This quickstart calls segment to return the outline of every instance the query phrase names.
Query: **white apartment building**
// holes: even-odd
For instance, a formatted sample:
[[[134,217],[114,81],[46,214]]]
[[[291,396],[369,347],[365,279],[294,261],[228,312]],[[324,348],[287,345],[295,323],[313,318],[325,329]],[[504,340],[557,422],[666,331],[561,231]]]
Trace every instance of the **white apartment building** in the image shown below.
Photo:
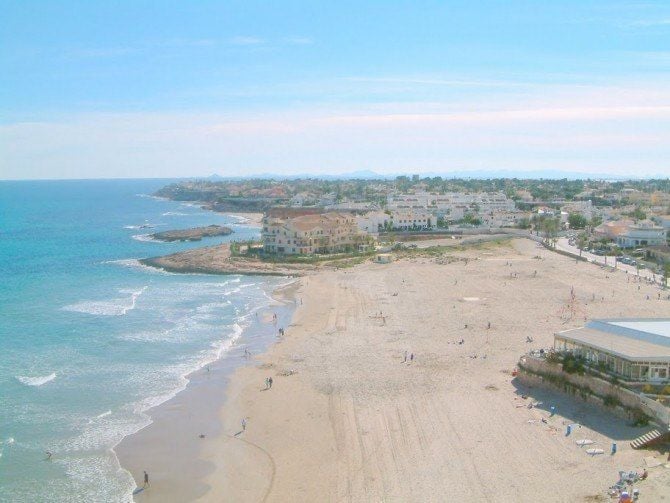
[[[328,213],[310,214],[295,216],[266,216],[263,220],[263,226],[262,235],[264,251],[268,253],[293,254],[334,253],[355,250],[370,238],[359,231],[355,218],[349,214],[330,212]]]
[[[391,211],[391,225],[394,230],[425,230],[433,228],[436,224],[436,219],[434,215],[427,211],[419,209],[400,209]]]
[[[392,219],[391,215],[381,211],[372,211],[356,217],[357,224],[360,231],[366,233],[374,235],[378,234],[381,231],[391,226]]]
[[[667,242],[667,230],[650,222],[642,222],[628,226],[626,230],[617,236],[617,245],[623,248],[632,248],[640,246],[652,246],[665,245]]]
[[[515,212],[515,202],[502,193],[488,193],[484,192],[472,193],[453,192],[442,194],[433,194],[424,192],[413,194],[390,194],[387,198],[387,208],[393,210],[411,209],[416,210],[425,210],[434,215],[455,220],[461,219],[467,212],[475,216],[499,212]]]

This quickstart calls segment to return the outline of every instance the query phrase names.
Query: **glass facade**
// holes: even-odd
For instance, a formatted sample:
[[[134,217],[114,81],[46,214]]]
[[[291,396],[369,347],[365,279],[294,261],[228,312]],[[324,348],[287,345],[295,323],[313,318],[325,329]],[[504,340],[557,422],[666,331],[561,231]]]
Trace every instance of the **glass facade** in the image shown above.
[[[555,339],[554,348],[559,351],[569,351],[584,358],[594,366],[602,364],[608,372],[629,380],[640,381],[662,382],[670,379],[670,363],[665,363],[638,361],[634,361],[610,354],[600,349],[595,348],[556,336]]]

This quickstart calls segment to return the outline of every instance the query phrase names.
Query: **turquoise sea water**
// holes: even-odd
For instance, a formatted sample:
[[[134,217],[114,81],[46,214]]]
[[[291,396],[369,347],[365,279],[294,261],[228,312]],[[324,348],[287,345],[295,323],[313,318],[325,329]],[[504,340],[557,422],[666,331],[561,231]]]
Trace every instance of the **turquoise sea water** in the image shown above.
[[[136,259],[234,239],[248,239],[259,232],[236,217],[214,214],[194,206],[148,197],[168,180],[128,180],[120,181],[72,181],[0,182],[0,501],[126,501],[134,485],[128,473],[121,469],[111,447],[149,422],[144,410],[169,398],[186,385],[185,375],[224,354],[240,335],[254,311],[269,304],[269,293],[282,280],[254,277],[168,274],[138,265]],[[232,236],[211,239],[198,243],[162,243],[147,241],[146,234],[160,230],[224,223],[236,230]],[[53,453],[53,460],[45,462],[45,450]]]

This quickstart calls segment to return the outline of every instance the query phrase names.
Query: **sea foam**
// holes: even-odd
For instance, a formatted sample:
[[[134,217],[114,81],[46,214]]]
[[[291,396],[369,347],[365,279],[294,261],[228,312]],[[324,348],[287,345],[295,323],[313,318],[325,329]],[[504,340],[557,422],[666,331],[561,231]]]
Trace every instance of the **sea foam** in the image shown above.
[[[166,271],[158,268],[145,265],[140,262],[139,259],[121,259],[117,260],[111,260],[102,262],[100,263],[107,264],[112,264],[124,267],[141,269],[145,272],[156,274],[167,275],[175,276],[180,274]]]
[[[153,238],[151,234],[135,234],[137,235],[132,235],[132,239],[142,242],[161,242]]]
[[[55,379],[57,374],[55,372],[45,376],[25,377],[27,376],[16,376],[16,379],[23,384],[29,386],[34,386],[36,387],[41,386]],[[10,438],[7,442],[7,443],[11,443],[9,440],[14,440]]]
[[[63,310],[93,315],[110,316],[123,316],[136,307],[137,300],[147,288],[147,285],[139,290],[122,289],[118,292],[125,294],[129,294],[130,298],[120,299],[115,299],[107,301],[85,301],[63,307]]]

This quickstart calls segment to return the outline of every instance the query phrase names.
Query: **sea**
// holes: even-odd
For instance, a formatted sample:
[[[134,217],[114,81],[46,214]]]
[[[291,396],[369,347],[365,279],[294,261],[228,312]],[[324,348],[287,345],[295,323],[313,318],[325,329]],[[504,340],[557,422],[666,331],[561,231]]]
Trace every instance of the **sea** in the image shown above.
[[[0,181],[0,502],[128,501],[135,486],[130,474],[120,466],[113,449],[123,438],[151,423],[147,410],[171,398],[187,385],[186,375],[221,357],[243,342],[245,330],[255,313],[271,305],[271,292],[287,279],[233,275],[227,276],[168,273],[140,265],[138,259],[234,240],[257,238],[260,231],[240,217],[205,211],[197,205],[156,198],[151,195],[172,180],[52,181]],[[151,240],[150,233],[213,224],[227,225],[235,231],[231,236],[207,238],[197,243],[164,243]]]

